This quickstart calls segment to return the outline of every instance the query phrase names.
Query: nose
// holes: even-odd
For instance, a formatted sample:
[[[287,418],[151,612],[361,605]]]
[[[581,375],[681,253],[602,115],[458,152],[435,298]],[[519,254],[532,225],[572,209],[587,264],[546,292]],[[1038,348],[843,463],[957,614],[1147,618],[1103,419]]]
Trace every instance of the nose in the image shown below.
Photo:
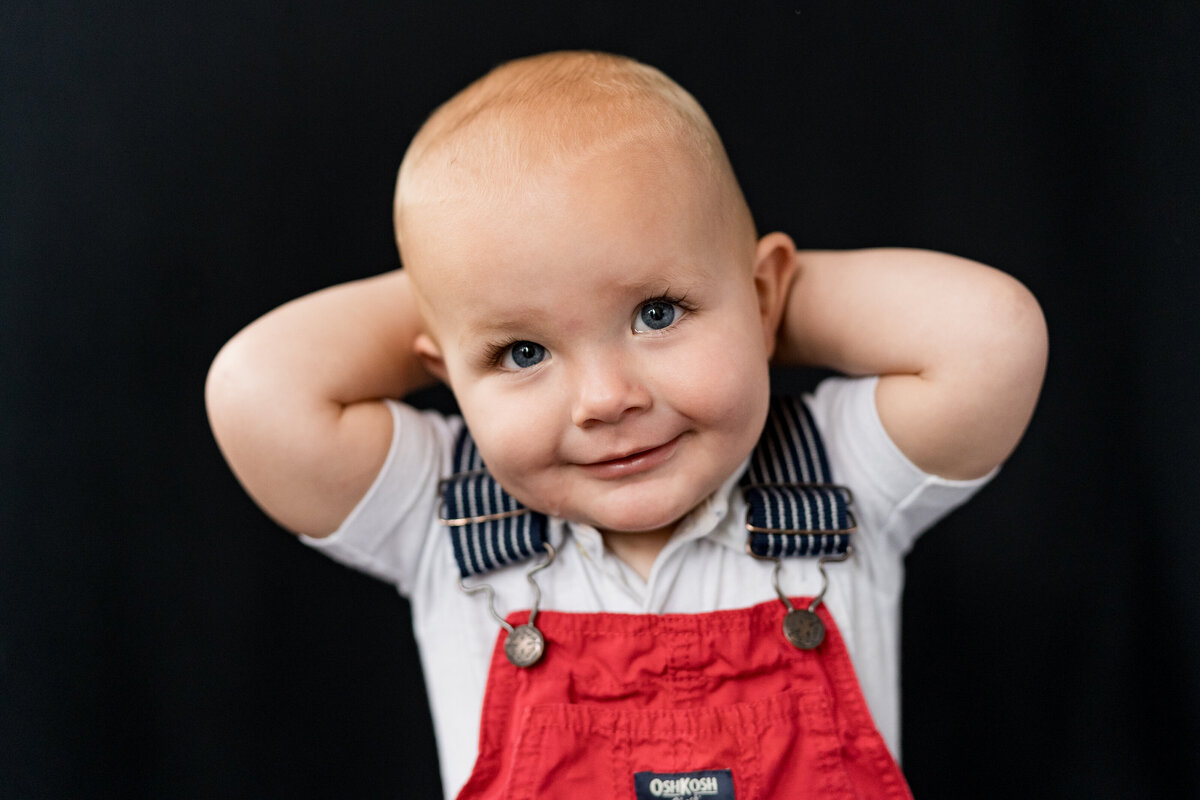
[[[572,408],[572,421],[576,426],[587,427],[599,424],[612,424],[631,414],[648,409],[651,403],[651,396],[643,380],[639,378],[637,365],[632,363],[628,353],[618,352],[591,356],[578,372]]]

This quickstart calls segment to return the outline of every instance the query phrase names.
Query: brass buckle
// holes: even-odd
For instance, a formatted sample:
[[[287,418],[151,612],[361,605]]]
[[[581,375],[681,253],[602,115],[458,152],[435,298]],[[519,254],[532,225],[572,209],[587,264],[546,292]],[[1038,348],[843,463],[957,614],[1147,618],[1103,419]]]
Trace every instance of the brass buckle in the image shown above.
[[[530,509],[523,506],[517,509],[472,517],[448,518],[445,513],[446,505],[444,491],[446,485],[462,477],[487,474],[487,469],[479,469],[456,473],[439,481],[438,486],[439,505],[438,510],[438,521],[442,524],[449,527],[460,527],[472,524],[482,523],[510,518],[530,513]]]
[[[845,498],[847,505],[846,512],[850,524],[847,528],[810,530],[792,529],[766,528],[755,526],[750,523],[751,508],[747,508],[745,527],[751,533],[808,535],[834,535],[854,533],[857,529],[857,522],[852,509],[848,507],[854,503],[853,492],[847,487],[836,484],[826,483],[759,483],[749,485],[742,488],[743,498],[748,490],[756,488],[778,488],[807,487],[823,489],[834,489],[845,494]],[[747,549],[749,553],[750,543],[747,539]]]

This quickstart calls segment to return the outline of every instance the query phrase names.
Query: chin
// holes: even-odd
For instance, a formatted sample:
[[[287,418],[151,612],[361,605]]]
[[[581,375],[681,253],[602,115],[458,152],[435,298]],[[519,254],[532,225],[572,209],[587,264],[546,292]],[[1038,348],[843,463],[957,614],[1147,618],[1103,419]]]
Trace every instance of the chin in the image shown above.
[[[595,512],[586,515],[595,527],[616,532],[658,531],[667,528],[672,528],[683,518],[704,501],[711,492],[698,493],[689,486],[672,486],[660,481],[649,481],[641,485],[635,484],[624,487],[620,490],[591,498],[590,507],[585,510]]]
[[[690,506],[681,510],[670,508],[661,510],[657,513],[632,513],[622,514],[606,514],[592,521],[593,526],[601,530],[627,533],[657,531],[666,528],[672,528],[695,507]]]

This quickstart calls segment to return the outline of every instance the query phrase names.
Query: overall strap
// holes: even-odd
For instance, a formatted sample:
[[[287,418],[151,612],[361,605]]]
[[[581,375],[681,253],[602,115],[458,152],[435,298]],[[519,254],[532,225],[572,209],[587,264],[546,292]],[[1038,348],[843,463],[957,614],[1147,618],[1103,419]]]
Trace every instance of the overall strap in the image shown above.
[[[747,505],[748,550],[755,556],[765,558],[839,556],[845,554],[857,524],[849,508],[852,498],[849,488],[835,485],[821,438],[809,409],[800,398],[775,397],[763,433],[740,482]]]
[[[545,552],[546,516],[540,513],[531,511],[506,492],[487,470],[465,424],[455,444],[452,475],[441,482],[442,507],[440,515],[441,522],[448,527],[457,564],[462,578],[487,573],[514,563],[525,561]]]
[[[846,553],[855,524],[849,506],[851,499],[849,489],[833,485],[824,447],[809,410],[801,399],[775,397],[762,435],[740,482],[748,507],[748,549],[753,555],[764,558],[837,556]],[[487,470],[465,425],[455,443],[453,474],[441,483],[442,505],[440,519],[448,528],[461,578],[468,578],[530,559],[546,551],[547,516],[530,510],[502,489]]]

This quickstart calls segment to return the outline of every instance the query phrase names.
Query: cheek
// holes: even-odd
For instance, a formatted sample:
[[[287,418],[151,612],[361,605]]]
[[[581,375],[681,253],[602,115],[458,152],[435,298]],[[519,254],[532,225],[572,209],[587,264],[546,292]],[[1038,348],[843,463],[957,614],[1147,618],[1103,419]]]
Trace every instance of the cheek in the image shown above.
[[[536,483],[539,473],[556,451],[556,432],[548,421],[531,406],[527,399],[521,401],[505,393],[477,389],[456,395],[465,420],[488,469],[504,488],[527,505],[532,505],[530,487]]]
[[[507,465],[524,463],[528,460],[537,436],[536,416],[522,410],[519,405],[506,402],[502,396],[475,392],[468,397],[458,396],[459,404],[465,420],[487,465],[493,472],[510,470]]]
[[[669,371],[663,384],[683,413],[717,426],[735,428],[752,423],[769,402],[770,386],[766,351],[759,331],[743,326],[739,328],[723,325],[713,325],[708,327],[670,360]]]
[[[507,462],[521,459],[523,439],[521,432],[536,417],[518,403],[512,392],[505,392],[503,386],[473,374],[468,366],[455,359],[448,362],[452,390],[466,424],[489,469],[494,473]]]

